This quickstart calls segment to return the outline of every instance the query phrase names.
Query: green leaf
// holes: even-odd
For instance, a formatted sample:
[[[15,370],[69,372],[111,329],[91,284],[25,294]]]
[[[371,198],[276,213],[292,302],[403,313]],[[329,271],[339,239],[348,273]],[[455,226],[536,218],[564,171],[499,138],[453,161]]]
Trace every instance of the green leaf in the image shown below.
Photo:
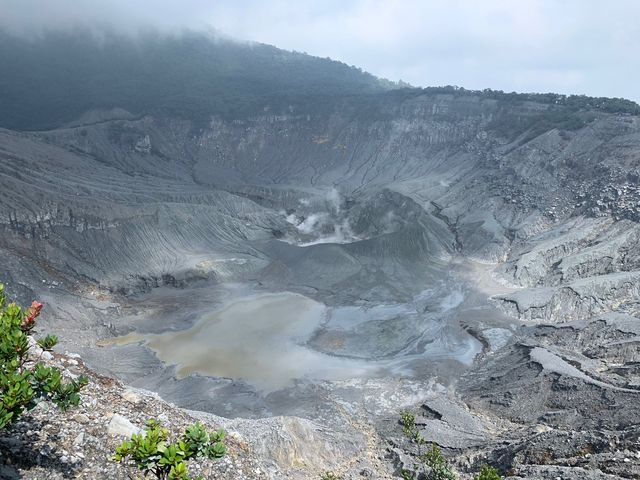
[[[209,454],[208,457],[212,459],[220,458],[224,456],[226,453],[226,448],[224,444],[220,442],[214,444],[212,444],[209,450]]]
[[[222,430],[208,435],[204,426],[199,422],[186,428],[184,434],[174,443],[168,443],[169,431],[165,429],[155,420],[149,420],[144,433],[132,435],[131,441],[122,443],[122,445],[115,450],[114,461],[124,461],[129,458],[144,474],[153,473],[159,478],[172,478],[185,480],[189,479],[187,468],[185,461],[197,455],[205,455],[211,458],[221,458],[226,452],[226,448],[222,442],[211,443],[210,436],[217,438],[225,438]]]
[[[47,335],[46,337],[37,340],[37,343],[43,350],[50,351],[54,346],[58,344],[58,337],[54,335]]]
[[[502,477],[498,473],[496,469],[487,465],[483,465],[480,472],[473,480],[502,480]]]
[[[187,468],[184,463],[180,462],[172,467],[169,473],[169,480],[188,480],[189,478]]]

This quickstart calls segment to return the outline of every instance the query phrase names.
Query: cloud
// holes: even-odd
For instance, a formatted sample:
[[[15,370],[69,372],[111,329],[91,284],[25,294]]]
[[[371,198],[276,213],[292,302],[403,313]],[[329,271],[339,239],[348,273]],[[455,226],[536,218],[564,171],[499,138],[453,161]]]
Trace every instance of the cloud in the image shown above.
[[[634,80],[640,73],[640,2],[633,0],[606,2],[599,0],[319,0],[181,0],[138,0],[134,2],[121,0],[3,0],[0,4],[0,23],[7,27],[29,33],[48,27],[98,23],[132,31],[140,27],[174,28],[211,26],[236,38],[273,44],[279,47],[337,59],[393,80],[402,79],[419,86],[453,84],[471,88],[494,88],[509,91],[552,91],[603,96],[622,96],[640,101],[640,92]]]
[[[251,2],[251,7],[242,15],[228,4],[215,9],[210,16],[222,30],[236,36],[339,59],[394,80],[401,78],[418,86],[452,84],[473,88],[495,88],[511,91],[553,91],[610,96],[623,96],[640,99],[640,93],[632,80],[640,73],[640,28],[636,19],[640,17],[640,2],[623,0],[604,2],[593,0],[466,0],[356,0],[319,9],[320,2],[303,2],[291,10],[291,2],[279,0],[272,2]]]
[[[208,25],[205,19],[211,11],[212,3],[205,0],[184,0],[180,1],[162,0],[1,0],[0,4],[0,25],[13,33],[30,35],[39,33],[43,30],[50,29],[85,27],[108,27],[131,34],[141,28],[171,29],[188,27],[193,28],[202,28]]]

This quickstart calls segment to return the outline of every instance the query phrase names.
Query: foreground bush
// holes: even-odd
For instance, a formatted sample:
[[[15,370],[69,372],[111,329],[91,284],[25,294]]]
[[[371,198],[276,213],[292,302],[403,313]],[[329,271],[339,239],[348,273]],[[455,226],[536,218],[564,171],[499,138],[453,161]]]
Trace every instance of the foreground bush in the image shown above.
[[[29,335],[35,327],[35,321],[44,305],[35,300],[27,310],[13,303],[7,304],[4,292],[4,285],[0,284],[0,430],[14,423],[25,411],[34,407],[38,401],[45,400],[51,401],[63,410],[78,405],[80,400],[79,391],[88,382],[85,376],[69,382],[64,382],[59,369],[48,367],[36,361],[29,361]],[[57,337],[50,335],[37,342],[45,349],[51,349],[57,342]]]
[[[426,448],[429,442],[423,437],[415,421],[415,414],[409,411],[402,411],[400,414],[400,421],[405,435],[417,448],[417,453],[416,458],[420,463],[414,464],[414,471],[406,470],[402,470],[401,474],[404,480],[417,480],[419,477],[418,471],[423,470],[425,479],[432,480],[456,480],[456,476],[448,465],[440,449],[435,443],[431,443],[430,447]],[[502,480],[496,469],[487,465],[483,465],[478,475],[474,476],[474,480]]]
[[[117,462],[124,462],[136,467],[146,475],[151,474],[161,480],[190,480],[186,463],[188,460],[198,457],[205,457],[211,459],[218,459],[224,456],[226,452],[226,448],[223,442],[224,438],[224,430],[207,432],[204,426],[199,422],[188,427],[178,441],[168,444],[169,430],[162,428],[156,420],[148,420],[144,433],[133,435],[129,441],[124,441],[121,446],[117,448],[113,459]]]
[[[441,452],[440,448],[433,442],[428,449],[426,447],[429,442],[422,436],[415,422],[415,414],[404,410],[401,414],[401,422],[405,436],[417,446],[417,460],[421,463],[413,465],[415,470],[424,470],[427,480],[455,480],[456,476],[450,468]],[[413,480],[418,478],[416,473],[408,470],[403,470],[402,475],[405,480]]]
[[[329,470],[321,475],[320,480],[341,480],[341,477],[338,476]]]
[[[487,465],[483,465],[478,475],[473,480],[502,480],[502,477],[498,473],[496,469]]]

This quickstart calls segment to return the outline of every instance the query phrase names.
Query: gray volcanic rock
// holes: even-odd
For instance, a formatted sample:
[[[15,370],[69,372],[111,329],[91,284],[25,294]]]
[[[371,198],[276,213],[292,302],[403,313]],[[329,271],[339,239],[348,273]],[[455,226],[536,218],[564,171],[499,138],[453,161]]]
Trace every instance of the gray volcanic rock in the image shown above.
[[[638,296],[640,292],[640,272],[621,272],[585,278],[558,287],[544,287],[534,288],[494,297],[497,302],[510,313],[524,320],[531,320],[551,322],[556,321],[568,321],[586,318],[609,311],[615,307],[617,310],[632,313],[638,313]]]
[[[276,114],[267,108],[234,119],[216,114],[203,124],[168,115],[91,114],[67,126],[39,132],[0,130],[0,278],[13,296],[26,303],[36,296],[52,306],[43,323],[61,335],[63,349],[72,344],[93,367],[159,393],[185,407],[244,417],[298,414],[308,420],[277,419],[262,424],[265,439],[252,445],[258,454],[294,464],[303,455],[312,470],[342,452],[347,458],[360,456],[362,443],[391,439],[398,465],[407,459],[396,416],[400,406],[423,405],[419,420],[425,436],[441,444],[461,475],[469,477],[488,459],[514,478],[634,478],[638,473],[638,330],[640,275],[638,176],[640,171],[640,118],[635,114],[468,92],[405,90],[366,96],[337,96],[319,107],[298,103]],[[291,292],[308,296],[327,310],[313,335],[299,338],[296,346],[321,357],[328,371],[348,364],[357,378],[300,378],[287,388],[265,393],[241,378],[213,378],[194,374],[178,379],[178,366],[164,365],[138,335],[156,335],[189,329],[208,314],[241,299],[264,293]],[[367,456],[359,469],[380,468],[379,458]],[[347,419],[355,423],[346,436],[334,434]],[[344,461],[345,479],[360,475]],[[248,420],[234,420],[249,433],[255,425]],[[326,452],[312,447],[325,442]]]
[[[495,353],[488,355],[466,374],[459,384],[459,392],[473,411],[480,411],[491,417],[512,422],[494,441],[497,447],[484,446],[493,463],[506,465],[513,472],[513,478],[550,478],[551,474],[566,478],[635,478],[639,469],[637,453],[640,432],[635,418],[640,395],[636,365],[639,319],[619,314],[608,314],[601,318],[564,324],[521,328],[516,338],[510,345]],[[528,431],[526,425],[535,425],[538,432]]]

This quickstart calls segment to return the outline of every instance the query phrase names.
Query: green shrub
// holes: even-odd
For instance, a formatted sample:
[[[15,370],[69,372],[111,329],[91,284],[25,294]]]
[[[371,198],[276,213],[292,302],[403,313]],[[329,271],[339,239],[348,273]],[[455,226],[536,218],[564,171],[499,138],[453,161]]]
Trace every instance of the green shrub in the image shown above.
[[[321,475],[321,480],[340,480],[341,477],[338,476],[329,470]]]
[[[408,470],[404,469],[400,471],[402,472],[401,473],[403,480],[416,480],[417,478],[417,476],[415,472]]]
[[[57,345],[58,341],[58,337],[54,335],[47,335],[46,337],[37,340],[37,344],[44,350],[49,351],[51,351],[55,345]]]
[[[455,474],[451,470],[441,452],[440,448],[434,443],[431,444],[430,448],[423,452],[424,447],[429,443],[421,434],[418,427],[415,422],[415,414],[408,411],[402,411],[400,414],[401,418],[400,421],[405,435],[410,441],[416,445],[418,451],[416,457],[420,463],[414,465],[415,470],[423,469],[427,480],[456,480]],[[408,470],[402,470],[401,474],[404,480],[413,480],[417,477],[416,473]]]
[[[440,448],[434,443],[432,443],[430,449],[423,455],[422,460],[424,464],[428,467],[427,480],[454,480],[457,478],[451,470],[441,452]]]
[[[404,410],[400,412],[401,418],[401,423],[403,427],[403,432],[407,438],[413,442],[417,446],[418,450],[418,456],[421,456],[423,447],[428,443],[421,434],[415,422],[415,414],[409,411]]]
[[[88,381],[83,375],[76,380],[64,382],[60,370],[29,361],[29,334],[32,332],[43,305],[35,300],[29,308],[25,309],[13,303],[7,304],[4,292],[4,285],[0,284],[0,430],[15,422],[26,410],[34,407],[39,400],[51,401],[63,410],[79,404],[80,400],[79,391]],[[48,336],[39,342],[50,348],[58,341],[56,336]]]
[[[487,465],[483,465],[478,475],[474,477],[474,480],[502,480],[502,477],[498,473],[496,469]]]
[[[400,421],[405,435],[417,448],[417,453],[416,457],[420,463],[414,464],[414,471],[408,470],[402,470],[401,473],[403,480],[416,480],[419,476],[417,471],[422,470],[426,473],[424,477],[428,480],[455,480],[456,476],[448,465],[439,447],[434,443],[423,453],[423,448],[429,443],[422,435],[416,423],[415,414],[409,411],[404,410],[400,412]],[[479,474],[473,480],[502,480],[502,478],[494,468],[484,464]]]
[[[146,475],[151,474],[162,480],[190,480],[186,463],[190,459],[198,457],[205,457],[211,459],[218,459],[224,456],[226,452],[226,448],[223,442],[224,438],[224,430],[208,432],[202,424],[198,422],[188,427],[178,441],[172,443],[168,443],[169,430],[162,428],[156,420],[149,420],[143,434],[134,434],[131,439],[122,443],[116,450],[113,460],[117,462],[124,462],[136,467]]]

